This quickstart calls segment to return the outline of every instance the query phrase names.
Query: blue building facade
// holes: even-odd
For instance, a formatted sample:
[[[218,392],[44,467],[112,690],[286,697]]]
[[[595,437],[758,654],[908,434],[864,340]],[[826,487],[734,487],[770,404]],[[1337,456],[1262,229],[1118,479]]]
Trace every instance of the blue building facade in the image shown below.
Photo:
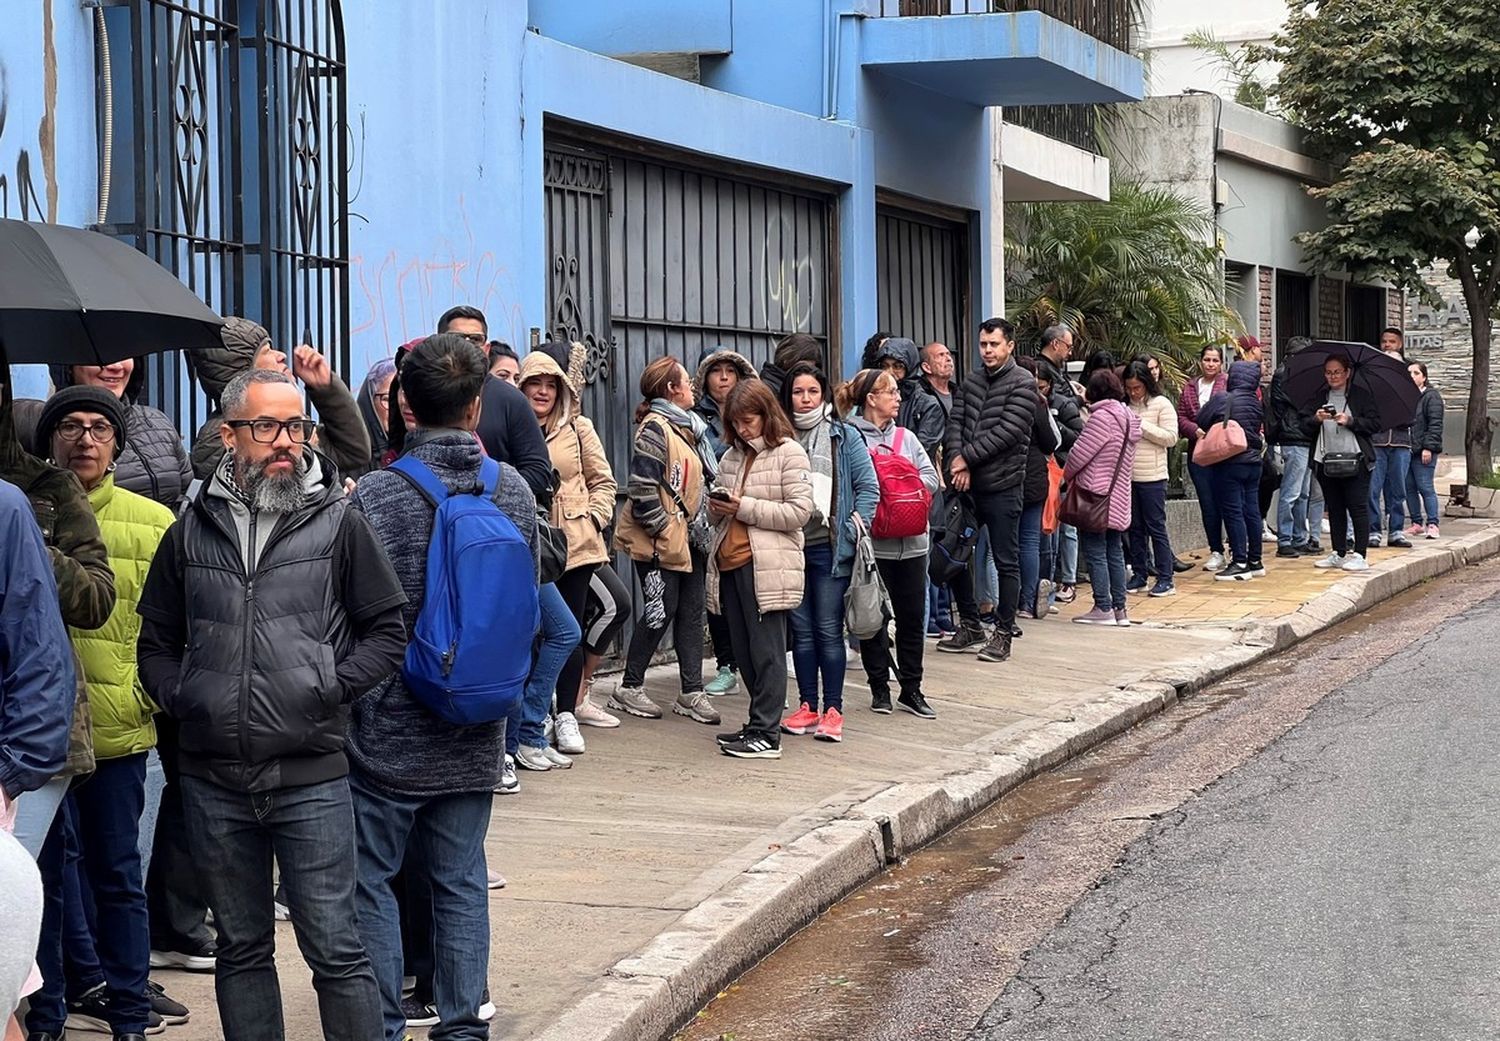
[[[518,347],[558,335],[590,344],[590,408],[598,415],[625,413],[644,361],[668,349],[694,362],[702,346],[726,342],[762,360],[783,334],[802,330],[826,344],[831,368],[847,374],[875,329],[963,345],[974,321],[1002,307],[1001,203],[1006,198],[997,107],[1105,103],[1141,97],[1142,69],[1109,26],[1123,25],[1125,0],[634,0],[360,0],[104,0],[98,9],[63,0],[23,0],[0,39],[0,215],[90,225],[130,239],[174,269],[218,309],[260,318],[282,342],[310,335],[353,381],[456,303],[481,306],[495,336]],[[166,354],[152,383],[156,396],[196,412],[183,370]],[[40,393],[34,371],[17,380],[21,392]]]

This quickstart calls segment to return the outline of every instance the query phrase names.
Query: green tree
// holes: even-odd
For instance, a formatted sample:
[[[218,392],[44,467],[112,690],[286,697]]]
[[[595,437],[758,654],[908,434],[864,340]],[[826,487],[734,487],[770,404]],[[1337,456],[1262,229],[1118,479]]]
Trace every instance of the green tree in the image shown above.
[[[1429,265],[1442,263],[1460,284],[1472,321],[1472,366],[1465,440],[1469,479],[1473,481],[1492,471],[1488,391],[1491,371],[1490,340],[1500,276],[1500,175],[1493,161],[1500,149],[1500,19],[1493,0],[1324,0],[1316,6],[1293,5],[1287,24],[1265,55],[1283,65],[1273,89],[1285,113],[1307,130],[1309,147],[1339,170],[1333,185],[1311,191],[1327,204],[1329,226],[1298,237],[1311,263],[1322,270],[1347,268],[1360,277],[1383,277],[1408,288],[1424,289],[1420,272]]]
[[[1203,209],[1167,190],[1118,179],[1112,185],[1109,203],[1043,203],[1012,205],[1006,209],[1007,299],[1009,313],[1022,344],[1034,344],[1047,326],[1060,323],[1071,327],[1078,354],[1105,347],[1123,359],[1154,353],[1175,380],[1190,370],[1205,343],[1227,343],[1244,330],[1237,316],[1222,303],[1223,279],[1218,251],[1212,244],[1213,222]]]

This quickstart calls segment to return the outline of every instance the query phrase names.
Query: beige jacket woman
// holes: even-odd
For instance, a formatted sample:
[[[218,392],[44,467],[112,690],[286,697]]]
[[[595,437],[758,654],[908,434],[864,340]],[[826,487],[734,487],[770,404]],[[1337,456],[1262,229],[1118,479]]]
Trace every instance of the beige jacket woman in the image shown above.
[[[747,525],[751,548],[751,564],[757,604],[761,612],[792,610],[803,600],[805,567],[803,529],[813,510],[809,460],[803,447],[792,437],[779,445],[756,454],[747,474],[743,474],[747,457],[739,447],[731,448],[722,460],[716,485],[739,496],[740,504],[736,517]],[[718,549],[729,529],[728,517],[719,522],[709,560],[706,587],[708,610],[720,614],[719,593]]]
[[[1179,439],[1177,414],[1170,400],[1162,395],[1158,395],[1137,406],[1133,401],[1129,406],[1141,422],[1142,438],[1137,445],[1132,471],[1132,480],[1138,484],[1168,480],[1168,450],[1176,445]]]
[[[608,562],[609,554],[603,534],[614,517],[617,485],[601,442],[591,421],[582,415],[577,389],[550,355],[534,350],[521,363],[518,383],[524,384],[530,378],[549,376],[556,378],[560,395],[543,429],[552,464],[561,479],[551,507],[550,524],[565,531],[568,541],[567,570]]]

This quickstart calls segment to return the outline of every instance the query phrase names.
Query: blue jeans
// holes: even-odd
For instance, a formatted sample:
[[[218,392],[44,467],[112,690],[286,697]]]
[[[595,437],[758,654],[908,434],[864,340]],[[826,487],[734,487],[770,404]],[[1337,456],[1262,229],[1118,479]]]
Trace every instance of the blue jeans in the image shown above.
[[[1132,482],[1132,519],[1129,535],[1131,562],[1135,578],[1144,582],[1153,559],[1158,583],[1168,587],[1174,585],[1174,567],[1175,559],[1170,546],[1166,516],[1166,493],[1167,481],[1163,480],[1148,482]]]
[[[805,551],[805,590],[802,603],[791,612],[792,655],[800,701],[809,705],[816,711],[819,705],[819,675],[822,680],[823,708],[843,710],[842,697],[847,665],[847,651],[843,642],[844,622],[844,597],[849,584],[848,576],[840,578],[832,575],[833,547],[827,543],[807,547]]]
[[[1075,586],[1077,579],[1077,564],[1079,553],[1079,533],[1075,526],[1061,524],[1054,536],[1054,555],[1056,562],[1056,581],[1063,585]]]
[[[1088,564],[1091,589],[1096,609],[1107,611],[1124,609],[1126,605],[1126,587],[1124,545],[1125,533],[1111,530],[1103,532],[1080,532],[1083,553]]]
[[[1281,547],[1302,546],[1319,539],[1323,510],[1322,497],[1312,498],[1313,475],[1310,463],[1310,446],[1284,445],[1279,448],[1283,463],[1283,478],[1278,493],[1277,524],[1278,542]]]
[[[1227,461],[1216,464],[1210,468],[1213,482],[1213,493],[1217,507],[1227,532],[1232,561],[1238,563],[1257,562],[1261,560],[1261,517],[1259,509],[1259,490],[1262,467],[1260,460],[1250,461]]]
[[[551,711],[553,693],[557,686],[558,678],[581,639],[581,627],[554,584],[548,583],[539,588],[540,617],[540,643],[523,696],[512,708],[507,720],[505,745],[507,754],[514,755],[521,742],[533,748],[545,746],[544,721]]]
[[[180,779],[191,853],[197,864],[217,930],[216,995],[224,1036],[239,1041],[283,1041],[285,1033],[275,958],[272,857],[279,868],[299,948],[313,975],[324,1041],[368,1041],[381,1035],[380,1000],[371,966],[355,923],[355,827],[349,782],[344,778],[317,784],[251,793],[233,790],[184,773]]]
[[[359,933],[378,979],[383,1034],[367,1033],[364,1037],[400,1041],[406,1034],[406,1022],[401,1010],[403,959],[399,913],[392,883],[411,848],[419,853],[431,890],[434,963],[433,994],[441,1021],[428,1035],[434,1041],[483,1041],[489,1037],[488,1025],[477,1016],[486,985],[490,943],[490,927],[484,842],[494,796],[488,791],[435,796],[394,795],[375,788],[352,771],[349,782],[354,804],[358,839],[357,921]]]
[[[39,861],[46,883],[46,900],[38,959],[44,978],[43,990],[33,997],[27,1019],[27,1031],[61,1033],[66,1017],[64,955],[65,944],[83,984],[96,982],[101,969],[109,1006],[109,1020],[115,1034],[145,1033],[150,1007],[145,991],[149,964],[149,931],[138,843],[139,821],[144,806],[146,754],[99,760],[94,773],[74,788],[55,820]],[[88,908],[92,905],[94,929],[91,935]]]
[[[1422,463],[1420,450],[1413,450],[1407,481],[1407,499],[1408,511],[1414,524],[1439,524],[1438,498],[1435,488],[1435,475],[1438,457],[1435,452],[1430,463]]]
[[[1410,467],[1412,451],[1409,447],[1375,447],[1374,467],[1371,474],[1369,500],[1371,533],[1381,533],[1383,522],[1388,522],[1387,531],[1391,534],[1401,533],[1405,525],[1405,506],[1407,491],[1407,475]],[[1380,507],[1381,493],[1384,492],[1386,511],[1382,512]]]
[[[988,527],[981,522],[977,534],[973,559],[973,585],[975,598],[978,603],[995,605],[998,601],[999,591],[998,575],[992,552]]]
[[[145,799],[140,824],[139,850],[142,860],[143,878],[149,872],[149,868],[157,821],[165,787],[165,772],[156,748],[148,750],[145,777]]]
[[[1042,544],[1044,540],[1041,528],[1042,514],[1045,502],[1023,506],[1019,527],[1020,575],[1020,608],[1030,612],[1035,604],[1037,590],[1042,570]]]
[[[1225,524],[1216,492],[1216,487],[1213,475],[1214,468],[1201,466],[1188,460],[1188,473],[1196,492],[1208,547],[1211,552],[1223,554],[1225,548],[1224,537]]]
[[[68,790],[72,778],[57,776],[38,789],[22,794],[16,802],[16,815],[13,835],[34,859],[39,857]]]

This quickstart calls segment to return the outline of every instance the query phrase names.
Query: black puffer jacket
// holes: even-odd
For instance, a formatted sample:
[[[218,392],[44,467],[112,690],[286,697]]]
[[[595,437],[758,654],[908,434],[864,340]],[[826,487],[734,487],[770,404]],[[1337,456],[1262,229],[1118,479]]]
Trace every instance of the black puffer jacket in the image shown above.
[[[1431,451],[1436,455],[1443,451],[1444,417],[1444,402],[1439,392],[1429,384],[1423,390],[1419,399],[1411,429],[1414,454],[1425,450]]]
[[[114,478],[115,486],[148,497],[177,512],[184,503],[194,475],[182,434],[163,411],[137,401],[145,382],[146,370],[144,359],[138,359],[121,398],[127,410],[125,447],[117,460]],[[72,366],[52,365],[50,371],[54,385],[58,390],[74,384]],[[42,454],[46,455],[46,446],[39,446]]]
[[[1284,363],[1274,371],[1265,400],[1265,434],[1267,443],[1273,445],[1307,447],[1311,441],[1302,430],[1300,411],[1290,398],[1285,389],[1286,368]]]
[[[1037,398],[1035,378],[1011,359],[997,369],[984,369],[966,378],[954,402],[947,426],[945,457],[950,460],[962,455],[972,474],[971,491],[978,494],[993,493],[1014,487],[1024,482]]]

